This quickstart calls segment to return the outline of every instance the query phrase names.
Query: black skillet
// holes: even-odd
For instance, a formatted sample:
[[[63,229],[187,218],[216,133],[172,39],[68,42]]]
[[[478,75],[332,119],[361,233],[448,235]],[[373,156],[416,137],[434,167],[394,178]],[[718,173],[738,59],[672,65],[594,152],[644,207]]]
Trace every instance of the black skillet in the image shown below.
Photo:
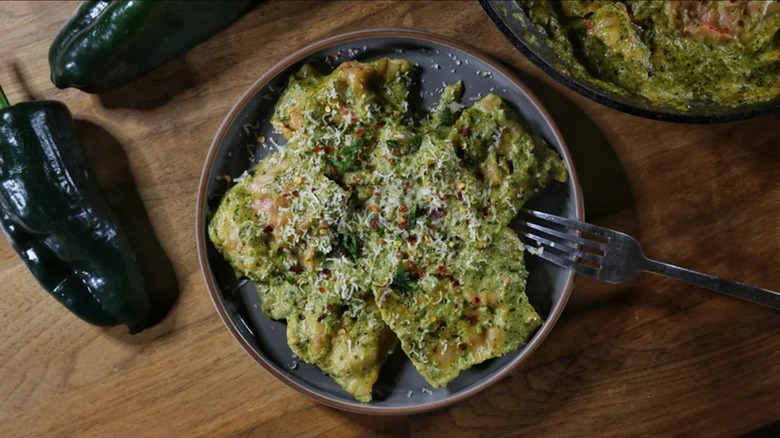
[[[747,119],[765,115],[780,113],[780,98],[773,101],[730,108],[704,102],[691,104],[689,110],[685,111],[674,108],[657,106],[638,96],[616,94],[591,81],[574,77],[562,71],[556,65],[566,66],[570,63],[557,57],[546,43],[546,37],[534,27],[527,15],[515,1],[497,0],[478,0],[485,12],[512,44],[535,64],[554,79],[573,90],[599,103],[626,113],[648,118],[674,122],[697,123],[711,123],[726,122]]]

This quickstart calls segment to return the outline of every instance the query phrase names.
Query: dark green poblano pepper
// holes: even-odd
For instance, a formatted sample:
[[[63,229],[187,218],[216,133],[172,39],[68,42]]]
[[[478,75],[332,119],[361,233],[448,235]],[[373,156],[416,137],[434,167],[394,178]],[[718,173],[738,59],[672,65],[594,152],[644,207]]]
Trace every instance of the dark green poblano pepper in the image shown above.
[[[189,0],[142,0],[126,1],[90,0],[83,2],[58,33],[50,48],[49,55],[52,82],[59,88],[75,87],[84,91],[98,93],[115,87],[134,79],[176,57],[228,26],[258,0],[209,1]]]
[[[140,269],[125,233],[111,209],[85,155],[70,112],[63,103],[56,101],[30,101],[10,106],[0,88],[0,224],[8,240],[40,284],[62,304],[81,318],[92,324],[106,326],[125,324],[133,334],[156,322],[150,320],[150,301]]]

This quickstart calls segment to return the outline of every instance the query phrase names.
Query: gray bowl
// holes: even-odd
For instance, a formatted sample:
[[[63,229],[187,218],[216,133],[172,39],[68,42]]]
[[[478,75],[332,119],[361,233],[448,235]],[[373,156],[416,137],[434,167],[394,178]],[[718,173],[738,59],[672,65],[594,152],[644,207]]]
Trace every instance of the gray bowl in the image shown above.
[[[573,274],[533,257],[526,257],[529,271],[528,292],[530,301],[546,320],[526,346],[502,357],[488,361],[464,372],[446,388],[432,389],[417,372],[399,348],[391,355],[374,387],[374,401],[368,404],[357,402],[317,368],[296,359],[286,343],[285,323],[271,320],[260,311],[258,295],[252,282],[237,279],[233,270],[211,244],[207,235],[209,212],[214,211],[230,184],[224,176],[236,177],[285,144],[283,137],[272,131],[270,120],[275,105],[290,76],[306,62],[323,72],[328,72],[347,59],[370,61],[384,56],[405,58],[419,65],[415,105],[418,110],[427,110],[436,103],[444,83],[463,80],[466,88],[463,102],[467,104],[490,92],[496,93],[525,118],[531,131],[544,139],[561,154],[568,168],[570,178],[566,184],[556,184],[542,191],[532,202],[532,207],[578,219],[583,219],[583,204],[579,185],[570,155],[558,130],[538,101],[510,71],[473,49],[455,41],[432,34],[406,30],[368,30],[340,35],[317,42],[290,55],[260,77],[246,92],[228,114],[215,136],[207,157],[201,177],[196,210],[196,237],[199,260],[208,290],[219,315],[233,336],[252,358],[283,383],[321,403],[348,411],[375,414],[409,414],[440,408],[472,395],[498,381],[526,359],[548,335],[563,309],[572,287]],[[267,139],[263,145],[257,142],[261,135]]]

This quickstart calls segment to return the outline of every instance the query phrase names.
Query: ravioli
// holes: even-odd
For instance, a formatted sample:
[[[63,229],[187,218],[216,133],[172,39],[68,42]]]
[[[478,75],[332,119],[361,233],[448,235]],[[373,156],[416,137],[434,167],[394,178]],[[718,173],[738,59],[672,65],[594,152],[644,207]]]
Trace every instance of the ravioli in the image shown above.
[[[381,367],[398,340],[382,319],[366,282],[361,282],[361,271],[350,261],[340,258],[328,262],[329,269],[308,277],[297,285],[305,291],[306,300],[298,305],[293,314],[287,317],[287,340],[293,352],[302,360],[316,365],[359,401],[368,402],[372,397],[372,388],[377,379]]]
[[[288,345],[303,360],[318,366],[357,399],[367,403],[383,362],[398,342],[422,376],[433,386],[444,386],[465,369],[523,346],[543,321],[526,298],[522,243],[506,226],[530,196],[553,181],[566,181],[564,162],[543,140],[533,137],[499,97],[490,93],[468,109],[459,104],[465,86],[459,82],[446,87],[436,108],[422,120],[410,110],[409,95],[415,69],[408,61],[383,59],[368,63],[346,62],[327,76],[306,65],[291,79],[277,107],[271,124],[289,140],[284,150],[268,158],[227,192],[212,221],[209,229],[212,242],[238,272],[256,281],[264,312],[272,318],[286,320]]]
[[[255,281],[264,313],[275,319],[287,319],[288,344],[303,361],[317,365],[358,400],[368,402],[371,398],[371,389],[388,354],[395,346],[396,338],[382,321],[370,290],[357,281],[355,257],[349,250],[349,228],[344,221],[348,210],[348,194],[335,183],[321,175],[305,171],[304,166],[292,156],[278,155],[267,159],[228,191],[209,225],[210,238],[216,247],[237,271]]]
[[[348,205],[349,194],[332,181],[319,174],[306,171],[300,161],[291,155],[277,155],[268,158],[227,192],[213,218],[209,228],[210,237],[215,246],[238,271],[255,281],[265,281],[280,273],[288,276],[317,269],[320,254],[328,254],[334,250],[334,243],[345,226],[344,220]]]
[[[462,371],[491,358],[501,356],[526,344],[531,335],[542,323],[542,319],[530,304],[525,293],[526,272],[524,268],[522,244],[511,230],[505,228],[496,236],[488,247],[483,249],[461,244],[454,247],[451,255],[427,253],[400,263],[397,276],[422,266],[434,266],[417,277],[415,286],[411,287],[396,278],[387,287],[375,289],[375,296],[383,317],[399,338],[404,350],[422,376],[434,387],[445,386]]]

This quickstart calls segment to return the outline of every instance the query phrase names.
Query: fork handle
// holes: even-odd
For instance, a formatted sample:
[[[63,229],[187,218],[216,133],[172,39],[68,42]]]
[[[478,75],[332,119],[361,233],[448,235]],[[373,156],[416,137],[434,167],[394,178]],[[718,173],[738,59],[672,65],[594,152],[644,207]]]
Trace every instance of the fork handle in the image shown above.
[[[648,259],[647,264],[643,270],[659,274],[695,285],[719,292],[723,294],[742,299],[773,308],[780,309],[780,293],[765,289],[745,285],[741,283],[730,281],[677,266]]]

